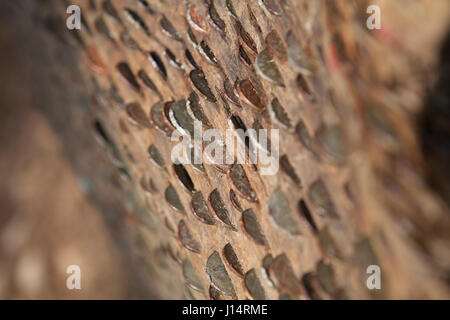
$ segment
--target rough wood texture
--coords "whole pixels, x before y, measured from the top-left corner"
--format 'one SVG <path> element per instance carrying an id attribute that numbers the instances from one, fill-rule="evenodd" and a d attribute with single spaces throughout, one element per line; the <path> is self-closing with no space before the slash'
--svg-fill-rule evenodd
<path id="1" fill-rule="evenodd" d="M 132 194 L 133 202 L 123 223 L 131 223 L 142 236 L 143 254 L 149 269 L 148 281 L 161 298 L 296 298 L 300 299 L 411 298 L 448 298 L 449 238 L 448 182 L 433 171 L 446 160 L 444 151 L 421 132 L 424 107 L 429 91 L 438 80 L 439 52 L 448 28 L 450 2 L 444 1 L 380 1 L 384 30 L 371 32 L 365 28 L 367 1 L 296 1 L 179 0 L 151 1 L 124 0 L 120 1 L 80 0 L 84 21 L 83 30 L 70 32 L 64 28 L 65 7 L 58 2 L 60 16 L 46 21 L 56 40 L 68 42 L 67 50 L 76 50 L 77 62 L 91 96 L 85 126 L 93 129 L 123 180 L 124 187 Z M 204 165 L 204 173 L 190 165 L 175 168 L 169 158 L 174 144 L 163 130 L 173 130 L 167 121 L 162 125 L 150 112 L 156 105 L 159 117 L 166 103 L 187 100 L 193 92 L 198 95 L 200 106 L 212 127 L 225 131 L 232 116 L 240 118 L 246 127 L 280 128 L 280 173 L 270 176 L 260 175 L 260 166 L 242 165 L 257 199 L 245 198 L 230 181 L 236 166 L 220 167 Z M 370 291 L 366 288 L 366 267 L 379 264 L 382 272 L 382 289 Z M 224 221 L 215 211 L 219 195 L 229 215 Z M 248 104 L 248 83 L 254 86 L 259 101 Z M 192 181 L 192 187 L 183 182 L 176 170 L 186 170 Z M 206 77 L 208 87 L 199 87 L 194 75 Z M 432 111 L 426 126 L 436 127 Z M 164 200 L 176 198 L 175 192 L 182 204 Z M 149 146 L 154 157 L 157 161 L 149 161 Z M 448 114 L 442 128 L 448 131 Z M 288 210 L 292 220 L 283 220 Z M 231 203 L 237 198 L 241 208 Z M 261 66 L 273 72 L 269 76 Z M 144 72 L 151 81 L 143 80 Z"/>

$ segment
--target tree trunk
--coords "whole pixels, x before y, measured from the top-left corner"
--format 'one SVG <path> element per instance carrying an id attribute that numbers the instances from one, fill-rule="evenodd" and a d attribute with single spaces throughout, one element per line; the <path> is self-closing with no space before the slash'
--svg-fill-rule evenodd
<path id="1" fill-rule="evenodd" d="M 370 1 L 242 0 L 167 0 L 143 1 L 78 0 L 83 17 L 80 31 L 66 29 L 67 5 L 57 1 L 42 1 L 38 4 L 1 4 L 14 17 L 22 15 L 19 23 L 26 50 L 22 54 L 25 67 L 31 70 L 34 95 L 64 143 L 64 150 L 77 172 L 93 181 L 92 196 L 117 244 L 137 266 L 139 281 L 145 285 L 144 297 L 174 299 L 260 299 L 449 298 L 449 205 L 450 201 L 449 157 L 448 42 L 449 1 L 412 1 L 379 1 L 382 29 L 369 30 L 366 25 Z M 240 164 L 237 157 L 232 164 L 174 164 L 170 156 L 178 142 L 170 138 L 174 132 L 190 136 L 195 119 L 201 120 L 203 130 L 216 128 L 224 137 L 227 129 L 266 129 L 279 134 L 279 169 L 268 173 L 262 161 Z M 264 150 L 256 140 L 242 139 L 247 149 Z M 376 287 L 377 266 L 381 274 L 380 289 Z"/>

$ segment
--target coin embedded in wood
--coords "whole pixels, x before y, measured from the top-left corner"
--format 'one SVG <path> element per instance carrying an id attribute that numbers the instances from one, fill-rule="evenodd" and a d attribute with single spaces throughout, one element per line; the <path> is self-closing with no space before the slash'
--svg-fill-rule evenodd
<path id="1" fill-rule="evenodd" d="M 301 280 L 307 294 L 311 300 L 320 300 L 327 296 L 325 292 L 321 286 L 318 280 L 317 275 L 313 272 L 308 272 L 304 274 L 303 275 Z"/>
<path id="2" fill-rule="evenodd" d="M 204 74 L 201 70 L 196 69 L 191 71 L 189 76 L 191 81 L 191 82 L 196 89 L 210 101 L 213 102 L 217 102 L 216 98 L 211 90 L 209 85 Z"/>
<path id="3" fill-rule="evenodd" d="M 181 62 L 178 61 L 174 53 L 169 49 L 165 49 L 163 53 L 166 57 L 168 60 L 170 65 L 176 68 L 176 69 L 183 70 L 184 68 Z"/>
<path id="4" fill-rule="evenodd" d="M 251 186 L 246 174 L 241 164 L 233 164 L 229 170 L 228 175 L 235 189 L 238 194 L 246 199 L 251 202 L 257 202 L 258 200 L 256 194 Z"/>
<path id="5" fill-rule="evenodd" d="M 271 102 L 269 106 L 269 108 L 270 114 L 273 120 L 282 127 L 286 129 L 291 129 L 292 125 L 291 126 L 291 121 L 287 113 L 284 108 L 279 101 L 278 98 L 274 98 Z"/>
<path id="6" fill-rule="evenodd" d="M 272 279 L 275 281 L 276 285 L 280 288 L 285 292 L 291 295 L 296 296 L 300 295 L 302 291 L 299 280 L 295 274 L 293 270 L 289 260 L 284 253 L 273 259 L 270 267 L 271 273 L 273 275 Z"/>
<path id="7" fill-rule="evenodd" d="M 218 63 L 218 61 L 208 44 L 207 44 L 205 40 L 202 40 L 197 48 L 200 53 L 210 64 L 217 65 Z"/>
<path id="8" fill-rule="evenodd" d="M 165 81 L 166 79 L 167 81 L 167 71 L 165 66 L 161 58 L 160 58 L 159 54 L 154 51 L 151 51 L 147 56 L 147 58 L 151 63 L 154 68 L 158 71 Z"/>
<path id="9" fill-rule="evenodd" d="M 231 280 L 219 254 L 216 250 L 207 258 L 206 268 L 206 272 L 209 278 L 212 285 L 218 290 L 224 294 L 227 295 L 235 296 L 236 293 Z"/>
<path id="10" fill-rule="evenodd" d="M 240 97 L 245 103 L 259 111 L 262 112 L 264 111 L 265 107 L 260 97 L 252 83 L 249 79 L 245 79 L 238 82 L 238 90 Z"/>
<path id="11" fill-rule="evenodd" d="M 184 220 L 180 220 L 179 224 L 178 225 L 178 238 L 182 245 L 192 252 L 199 253 L 201 252 L 201 245 L 199 241 L 194 236 L 191 232 L 186 223 Z"/>
<path id="12" fill-rule="evenodd" d="M 110 30 L 108 26 L 102 17 L 98 17 L 94 22 L 94 25 L 97 32 L 109 40 L 113 43 L 116 44 L 116 42 L 113 36 L 112 35 Z"/>
<path id="13" fill-rule="evenodd" d="M 209 32 L 205 23 L 202 16 L 199 13 L 195 4 L 189 4 L 187 9 L 187 13 L 186 14 L 187 20 L 193 29 L 204 34 L 209 35 Z"/>
<path id="14" fill-rule="evenodd" d="M 171 184 L 166 188 L 165 193 L 165 198 L 168 203 L 175 211 L 179 211 L 180 212 L 185 213 L 185 210 L 177 193 L 174 187 Z"/>
<path id="15" fill-rule="evenodd" d="M 119 62 L 116 67 L 122 79 L 123 80 L 129 85 L 130 85 L 132 89 L 139 93 L 141 92 L 141 88 L 134 75 L 128 64 L 129 63 L 123 62 Z"/>
<path id="16" fill-rule="evenodd" d="M 271 14 L 278 16 L 282 15 L 282 9 L 280 5 L 278 4 L 277 0 L 260 0 L 259 3 L 263 5 Z"/>
<path id="17" fill-rule="evenodd" d="M 194 193 L 195 189 L 194 184 L 189 174 L 182 163 L 174 163 L 173 166 L 174 172 L 179 181 L 190 193 Z"/>
<path id="18" fill-rule="evenodd" d="M 303 74 L 298 74 L 296 79 L 297 85 L 297 86 L 304 97 L 309 100 L 309 101 L 314 102 L 314 96 L 312 92 L 309 84 L 307 79 L 305 78 Z"/>
<path id="19" fill-rule="evenodd" d="M 239 98 L 236 94 L 233 86 L 231 82 L 228 78 L 225 78 L 224 83 L 223 81 L 223 86 L 225 94 L 225 95 L 229 101 L 236 105 L 240 106 L 240 103 Z"/>
<path id="20" fill-rule="evenodd" d="M 226 7 L 228 12 L 233 18 L 238 19 L 238 18 L 235 11 L 232 1 L 233 0 L 226 0 Z"/>
<path id="21" fill-rule="evenodd" d="M 117 10 L 112 3 L 112 1 L 110 0 L 106 0 L 102 2 L 102 8 L 105 13 L 116 22 L 120 24 L 122 24 L 122 21 L 119 15 Z"/>
<path id="22" fill-rule="evenodd" d="M 265 300 L 266 296 L 264 288 L 261 283 L 256 273 L 255 269 L 250 269 L 245 275 L 244 281 L 246 289 L 249 292 L 253 299 L 258 300 Z"/>
<path id="23" fill-rule="evenodd" d="M 317 236 L 319 245 L 324 255 L 340 259 L 342 257 L 339 249 L 333 237 L 330 232 L 328 227 L 323 227 L 319 232 Z"/>
<path id="24" fill-rule="evenodd" d="M 139 103 L 131 103 L 126 106 L 126 113 L 127 111 L 129 121 L 134 125 L 140 127 L 147 128 L 151 128 L 151 124 L 150 123 L 147 115 L 144 111 Z"/>
<path id="25" fill-rule="evenodd" d="M 324 183 L 321 179 L 318 179 L 310 186 L 309 191 L 309 197 L 314 205 L 317 207 L 318 211 L 317 211 L 319 215 L 324 216 L 335 219 L 338 218 L 337 212 L 336 212 L 334 204 L 328 191 Z"/>
<path id="26" fill-rule="evenodd" d="M 240 212 L 244 211 L 243 210 L 239 200 L 235 192 L 234 192 L 231 188 L 229 194 L 230 201 L 235 208 Z"/>
<path id="27" fill-rule="evenodd" d="M 300 187 L 301 187 L 301 183 L 300 179 L 296 173 L 294 168 L 291 164 L 286 154 L 280 157 L 280 166 L 282 170 L 291 180 L 294 184 Z"/>
<path id="28" fill-rule="evenodd" d="M 141 49 L 140 47 L 133 37 L 125 30 L 120 33 L 120 39 L 123 45 L 132 50 L 140 51 Z"/>
<path id="29" fill-rule="evenodd" d="M 346 160 L 347 154 L 347 150 L 346 145 L 344 139 L 344 134 L 340 126 L 336 124 L 328 126 L 322 126 L 316 133 L 316 140 L 319 146 L 325 153 L 326 158 L 332 162 L 338 163 L 342 163 Z"/>
<path id="30" fill-rule="evenodd" d="M 224 300 L 224 298 L 221 292 L 214 287 L 215 286 L 210 285 L 209 290 L 210 299 L 213 300 Z"/>
<path id="31" fill-rule="evenodd" d="M 220 220 L 228 226 L 232 228 L 232 229 L 236 229 L 235 228 L 231 221 L 229 213 L 221 197 L 219 190 L 216 188 L 210 193 L 209 198 L 209 202 L 215 213 Z"/>
<path id="32" fill-rule="evenodd" d="M 194 136 L 194 120 L 188 112 L 187 108 L 187 104 L 186 100 L 180 100 L 173 103 L 170 107 L 168 111 L 169 118 L 170 122 L 177 130 L 180 134 L 188 136 Z"/>
<path id="33" fill-rule="evenodd" d="M 155 13 L 155 12 L 150 6 L 150 5 L 147 0 L 138 0 L 138 2 L 139 6 L 145 10 L 145 11 L 151 15 L 154 15 Z"/>
<path id="34" fill-rule="evenodd" d="M 270 267 L 273 260 L 273 258 L 271 254 L 269 253 L 270 254 L 266 254 L 263 259 L 261 265 L 262 269 L 261 267 L 263 277 L 269 286 L 273 288 L 275 286 L 271 278 Z"/>
<path id="35" fill-rule="evenodd" d="M 237 255 L 233 247 L 230 243 L 227 243 L 223 249 L 223 255 L 225 259 L 231 268 L 240 275 L 243 276 L 245 272 Z"/>
<path id="36" fill-rule="evenodd" d="M 261 77 L 273 84 L 283 87 L 285 86 L 283 78 L 280 71 L 277 66 L 273 57 L 268 50 L 264 50 L 256 57 L 255 62 L 256 70 Z"/>
<path id="37" fill-rule="evenodd" d="M 326 263 L 322 260 L 317 263 L 316 269 L 316 273 L 318 280 L 320 284 L 328 294 L 333 295 L 336 293 L 338 288 L 336 283 L 335 274 L 334 270 L 331 264 Z"/>
<path id="38" fill-rule="evenodd" d="M 203 126 L 207 127 L 208 128 L 212 128 L 212 126 L 205 114 L 202 107 L 201 107 L 198 95 L 194 92 L 192 92 L 189 97 L 187 101 L 187 106 L 186 104 L 188 114 L 194 119 L 195 119 L 201 122 Z"/>
<path id="39" fill-rule="evenodd" d="M 251 209 L 246 209 L 242 214 L 242 221 L 244 228 L 247 233 L 257 244 L 261 245 L 265 245 L 266 243 L 266 239 L 260 226 L 256 216 L 253 210 Z"/>
<path id="40" fill-rule="evenodd" d="M 242 62 L 246 65 L 251 68 L 253 63 L 253 58 L 250 58 L 250 57 L 245 50 L 244 50 L 242 46 L 239 46 L 239 57 Z"/>
<path id="41" fill-rule="evenodd" d="M 182 39 L 171 22 L 167 19 L 167 17 L 163 15 L 160 21 L 160 25 L 164 33 L 165 33 L 170 37 L 177 41 L 182 41 Z"/>
<path id="42" fill-rule="evenodd" d="M 307 128 L 305 124 L 301 119 L 296 126 L 295 129 L 296 136 L 304 147 L 311 152 L 313 152 L 312 145 L 312 140 Z"/>
<path id="43" fill-rule="evenodd" d="M 313 217 L 306 203 L 303 199 L 301 199 L 298 204 L 298 209 L 301 217 L 304 223 L 309 229 L 315 233 L 317 233 L 318 229 Z"/>
<path id="44" fill-rule="evenodd" d="M 164 168 L 165 164 L 164 160 L 160 152 L 155 145 L 151 144 L 148 149 L 148 153 L 149 157 L 153 164 L 154 164 L 160 168 Z"/>
<path id="45" fill-rule="evenodd" d="M 164 103 L 162 102 L 158 102 L 152 107 L 150 112 L 151 120 L 154 126 L 163 133 L 168 136 L 170 136 L 173 131 L 171 127 L 167 124 L 165 119 L 163 115 L 163 111 Z"/>
<path id="46" fill-rule="evenodd" d="M 187 259 L 184 259 L 182 267 L 183 271 L 183 275 L 188 286 L 197 291 L 203 291 L 203 286 L 195 269 L 190 260 L 186 258 Z"/>
<path id="47" fill-rule="evenodd" d="M 219 31 L 222 35 L 225 34 L 226 26 L 225 22 L 222 19 L 216 9 L 214 2 L 210 1 L 208 11 L 210 20 L 215 29 Z"/>
<path id="48" fill-rule="evenodd" d="M 297 71 L 302 73 L 306 75 L 310 75 L 314 72 L 312 64 L 303 47 L 296 37 L 292 31 L 289 31 L 287 35 L 286 40 L 288 48 L 287 50 L 288 60 L 292 67 Z"/>
<path id="49" fill-rule="evenodd" d="M 211 225 L 215 224 L 216 222 L 215 218 L 213 217 L 205 200 L 201 191 L 196 191 L 192 196 L 191 204 L 192 210 L 196 217 L 201 221 L 206 224 Z"/>
<path id="50" fill-rule="evenodd" d="M 200 68 L 196 62 L 192 54 L 189 50 L 190 49 L 186 49 L 185 52 L 186 61 L 188 62 L 191 67 L 197 70 L 200 70 Z"/>
<path id="51" fill-rule="evenodd" d="M 238 24 L 237 27 L 238 39 L 240 43 L 251 55 L 255 56 L 259 53 L 258 52 L 256 44 L 250 35 L 243 27 L 242 25 Z"/>
<path id="52" fill-rule="evenodd" d="M 151 36 L 150 31 L 148 27 L 144 21 L 137 12 L 129 8 L 124 8 L 123 11 L 124 14 L 130 22 L 132 24 L 138 29 L 142 30 L 147 36 Z"/>
<path id="53" fill-rule="evenodd" d="M 274 223 L 281 228 L 290 233 L 296 235 L 301 234 L 296 222 L 292 215 L 290 207 L 287 199 L 285 195 L 278 186 L 273 192 L 269 198 L 267 205 L 267 210 L 269 215 Z"/>
<path id="54" fill-rule="evenodd" d="M 266 37 L 265 42 L 268 49 L 271 53 L 273 55 L 279 59 L 283 61 L 287 60 L 287 48 L 284 42 L 276 30 L 272 30 Z"/>
<path id="55" fill-rule="evenodd" d="M 161 95 L 158 89 L 154 83 L 151 79 L 143 69 L 142 69 L 138 71 L 138 77 L 143 85 L 144 85 L 144 87 L 151 91 L 160 97 Z"/>

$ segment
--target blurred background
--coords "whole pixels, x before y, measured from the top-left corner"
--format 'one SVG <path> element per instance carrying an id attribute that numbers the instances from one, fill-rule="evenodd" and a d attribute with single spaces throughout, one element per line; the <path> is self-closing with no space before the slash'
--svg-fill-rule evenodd
<path id="1" fill-rule="evenodd" d="M 92 178 L 98 176 L 109 177 L 109 172 L 89 130 L 77 125 L 77 121 L 83 121 L 78 110 L 88 101 L 87 90 L 77 72 L 71 51 L 60 47 L 45 26 L 53 21 L 36 21 L 31 13 L 49 9 L 45 1 L 14 1 L 0 0 L 0 9 L 0 240 L 0 299 L 78 299 L 101 298 L 111 299 L 149 297 L 153 296 L 139 279 L 139 272 L 128 254 L 133 255 L 133 249 L 123 249 L 129 244 L 121 243 L 118 234 L 127 231 L 114 229 L 114 221 L 104 221 L 99 211 L 108 211 L 112 220 L 124 214 L 125 209 L 110 186 L 97 186 L 97 194 L 93 194 Z M 66 285 L 66 268 L 71 264 L 79 265 L 82 272 L 82 290 L 67 290 Z M 69 138 L 64 132 L 68 132 L 72 126 L 74 130 Z M 111 232 L 117 232 L 114 241 Z"/>

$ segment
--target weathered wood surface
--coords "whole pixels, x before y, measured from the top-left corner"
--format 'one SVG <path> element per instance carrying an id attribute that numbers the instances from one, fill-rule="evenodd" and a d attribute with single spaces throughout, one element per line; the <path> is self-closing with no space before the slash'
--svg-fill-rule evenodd
<path id="1" fill-rule="evenodd" d="M 365 26 L 367 1 L 280 1 L 194 0 L 148 1 L 149 7 L 142 6 L 143 1 L 80 1 L 85 23 L 81 31 L 61 30 L 57 18 L 51 25 L 54 35 L 70 44 L 67 50 L 76 50 L 77 62 L 91 95 L 85 126 L 90 129 L 93 122 L 101 125 L 109 137 L 99 136 L 114 165 L 119 167 L 127 189 L 132 191 L 135 207 L 122 223 L 131 223 L 140 233 L 144 242 L 143 255 L 149 266 L 148 281 L 163 298 L 324 298 L 448 298 L 449 242 L 449 216 L 444 193 L 428 185 L 428 154 L 423 153 L 419 122 L 428 91 L 437 80 L 440 46 L 446 35 L 450 2 L 442 1 L 381 2 L 383 31 L 369 31 Z M 191 208 L 192 194 L 178 177 L 170 160 L 170 153 L 175 143 L 156 126 L 150 110 L 157 104 L 188 99 L 192 92 L 198 93 L 201 108 L 212 127 L 225 131 L 231 116 L 239 117 L 247 128 L 260 124 L 264 128 L 280 128 L 280 152 L 284 164 L 289 161 L 296 178 L 287 166 L 274 176 L 260 175 L 260 166 L 242 165 L 258 201 L 249 201 L 240 195 L 230 182 L 230 174 L 208 164 L 202 173 L 189 164 L 185 166 L 196 192 L 201 192 L 213 219 L 212 225 L 198 218 Z M 374 263 L 382 268 L 382 289 L 370 291 L 366 288 L 366 268 Z M 209 199 L 213 190 L 221 196 L 229 215 L 229 226 L 216 216 Z M 293 222 L 283 228 L 269 217 L 269 209 L 285 214 L 282 204 L 285 198 Z M 261 104 L 251 107 L 245 99 L 246 90 L 232 87 L 248 79 L 255 89 Z M 196 88 L 191 76 L 194 69 L 202 70 L 212 95 L 205 95 Z M 281 76 L 263 77 L 257 64 L 264 59 L 273 59 Z M 166 200 L 168 186 L 173 187 L 184 209 L 176 210 Z M 255 217 L 264 238 L 249 234 L 243 222 Z M 159 152 L 163 162 L 161 168 L 150 161 L 148 150 L 152 144 Z M 270 113 L 275 98 L 288 119 Z M 157 89 L 149 89 L 139 76 L 144 71 Z M 230 190 L 236 191 L 242 211 L 231 203 Z M 137 102 L 144 112 L 141 116 L 129 106 Z M 240 263 L 227 263 L 227 258 L 234 260 L 231 247 Z M 59 5 L 61 19 L 65 18 L 65 6 Z M 127 65 L 131 71 L 128 82 L 124 77 Z M 225 81 L 230 83 L 231 89 L 227 96 Z M 310 212 L 311 219 L 305 219 L 305 212 Z M 297 47 L 303 57 L 294 54 Z M 258 290 L 258 281 L 265 291 Z"/>

